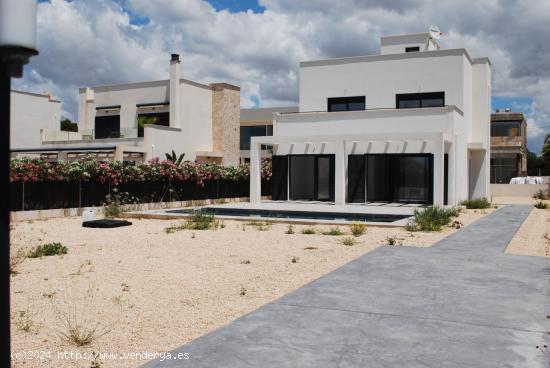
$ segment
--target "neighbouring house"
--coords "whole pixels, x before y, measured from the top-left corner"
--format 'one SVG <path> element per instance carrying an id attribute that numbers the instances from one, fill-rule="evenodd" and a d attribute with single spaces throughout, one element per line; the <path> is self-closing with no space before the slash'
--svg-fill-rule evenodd
<path id="1" fill-rule="evenodd" d="M 250 159 L 250 138 L 254 136 L 271 136 L 273 133 L 273 119 L 275 113 L 298 112 L 299 110 L 298 106 L 293 106 L 289 107 L 259 108 L 240 109 L 240 155 L 242 163 L 248 163 Z M 270 147 L 262 146 L 261 155 L 262 158 L 266 158 L 271 157 L 271 151 Z"/>
<path id="2" fill-rule="evenodd" d="M 527 125 L 524 113 L 518 112 L 513 112 L 507 108 L 505 109 L 498 109 L 495 113 L 491 114 L 491 166 L 490 179 L 491 183 L 509 183 L 512 177 L 527 176 L 527 156 L 526 135 Z"/>
<path id="3" fill-rule="evenodd" d="M 488 58 L 474 58 L 464 49 L 442 49 L 428 33 L 381 37 L 381 54 L 374 55 L 301 62 L 299 76 L 299 113 L 275 113 L 272 137 L 251 137 L 250 158 L 251 171 L 250 202 L 261 202 L 260 159 L 261 145 L 269 145 L 273 148 L 272 200 L 326 201 L 341 205 L 348 203 L 391 202 L 430 204 L 456 204 L 465 199 L 490 196 L 489 171 L 490 149 L 491 64 Z"/>
<path id="4" fill-rule="evenodd" d="M 60 130 L 61 108 L 61 102 L 52 98 L 48 93 L 41 94 L 12 90 L 10 98 L 11 100 L 10 119 L 11 123 L 10 130 L 10 147 L 13 155 L 24 154 L 19 150 L 32 149 L 40 149 L 42 146 L 41 129 L 50 130 Z"/>
<path id="5" fill-rule="evenodd" d="M 60 131 L 58 127 L 41 126 L 29 131 L 28 135 L 34 134 L 40 138 L 40 146 L 20 147 L 19 153 L 47 154 L 49 159 L 60 160 L 72 160 L 90 156 L 102 160 L 146 161 L 155 157 L 162 157 L 172 150 L 179 154 L 184 153 L 185 159 L 221 163 L 225 165 L 237 165 L 240 157 L 239 139 L 240 87 L 224 83 L 203 84 L 180 78 L 180 59 L 178 54 L 172 54 L 170 62 L 170 79 L 164 80 L 80 88 L 78 108 L 78 132 L 70 132 Z"/>

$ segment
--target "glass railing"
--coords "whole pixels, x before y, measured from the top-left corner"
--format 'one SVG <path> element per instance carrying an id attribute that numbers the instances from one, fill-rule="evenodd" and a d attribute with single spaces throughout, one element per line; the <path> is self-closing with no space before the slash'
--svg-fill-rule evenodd
<path id="1" fill-rule="evenodd" d="M 49 130 L 42 130 L 42 141 L 45 142 L 51 141 L 55 142 L 62 141 L 79 141 L 84 140 L 107 139 L 119 139 L 138 138 L 138 128 L 124 128 L 117 131 L 113 131 L 103 130 L 99 131 L 94 129 L 90 130 L 80 130 L 76 132 Z"/>

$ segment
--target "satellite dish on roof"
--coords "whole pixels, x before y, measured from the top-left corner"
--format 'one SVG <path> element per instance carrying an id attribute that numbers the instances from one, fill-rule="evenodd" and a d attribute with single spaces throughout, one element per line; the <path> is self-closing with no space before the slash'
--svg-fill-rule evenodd
<path id="1" fill-rule="evenodd" d="M 438 40 L 442 34 L 442 33 L 438 27 L 433 25 L 429 27 L 429 31 L 430 37 L 431 39 Z"/>

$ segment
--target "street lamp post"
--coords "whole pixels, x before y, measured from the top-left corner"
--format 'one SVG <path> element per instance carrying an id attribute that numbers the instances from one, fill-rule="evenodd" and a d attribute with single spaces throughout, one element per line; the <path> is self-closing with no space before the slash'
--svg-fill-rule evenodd
<path id="1" fill-rule="evenodd" d="M 23 65 L 27 64 L 31 56 L 38 54 L 36 47 L 36 15 L 37 5 L 36 0 L 0 0 L 0 149 L 0 171 L 2 178 L 3 186 L 8 189 L 8 198 L 4 198 L 0 203 L 0 251 L 2 294 L 0 305 L 1 336 L 0 361 L 0 367 L 10 367 L 11 346 L 10 341 L 10 254 L 9 233 L 10 229 L 9 216 L 9 203 L 10 137 L 10 106 L 11 78 L 21 78 L 23 73 Z"/>

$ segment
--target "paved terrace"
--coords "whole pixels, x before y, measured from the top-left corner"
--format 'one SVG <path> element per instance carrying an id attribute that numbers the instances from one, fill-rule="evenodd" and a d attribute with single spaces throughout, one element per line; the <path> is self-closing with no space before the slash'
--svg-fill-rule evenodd
<path id="1" fill-rule="evenodd" d="M 381 247 L 241 318 L 176 350 L 190 354 L 190 360 L 151 362 L 144 366 L 150 368 L 187 367 L 365 367 L 403 367 L 407 368 L 426 367 L 502 367 L 549 368 L 550 352 L 535 348 L 548 343 L 550 327 L 549 313 L 550 264 L 546 258 L 506 255 L 503 251 L 531 210 L 531 206 L 514 205 L 505 207 L 450 236 L 430 248 L 396 247 Z"/>

